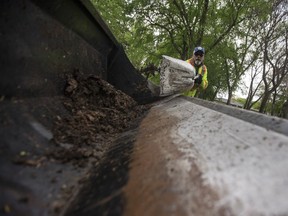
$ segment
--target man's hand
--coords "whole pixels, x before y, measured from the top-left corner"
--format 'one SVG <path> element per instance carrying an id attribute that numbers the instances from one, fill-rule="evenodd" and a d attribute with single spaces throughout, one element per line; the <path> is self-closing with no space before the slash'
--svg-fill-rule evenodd
<path id="1" fill-rule="evenodd" d="M 202 81 L 202 75 L 197 75 L 199 76 L 195 79 L 195 83 L 200 85 Z"/>

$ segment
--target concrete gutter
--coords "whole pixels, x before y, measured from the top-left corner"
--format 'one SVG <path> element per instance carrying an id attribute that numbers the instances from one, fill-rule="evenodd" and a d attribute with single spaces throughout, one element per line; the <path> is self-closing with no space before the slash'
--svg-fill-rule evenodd
<path id="1" fill-rule="evenodd" d="M 281 118 L 269 116 L 259 113 L 242 109 L 236 108 L 231 106 L 219 104 L 219 103 L 202 100 L 197 98 L 185 97 L 188 100 L 194 103 L 208 108 L 217 111 L 234 117 L 260 126 L 273 131 L 284 134 L 284 135 L 288 135 L 288 120 Z"/>
<path id="2" fill-rule="evenodd" d="M 246 215 L 288 215 L 287 201 L 288 193 L 287 185 L 288 181 L 288 160 L 287 156 L 288 144 L 288 139 L 287 135 L 273 131 L 223 113 L 195 104 L 183 97 L 177 97 L 153 107 L 142 123 L 135 144 L 131 162 L 128 183 L 123 189 L 127 202 L 123 215 Z"/>

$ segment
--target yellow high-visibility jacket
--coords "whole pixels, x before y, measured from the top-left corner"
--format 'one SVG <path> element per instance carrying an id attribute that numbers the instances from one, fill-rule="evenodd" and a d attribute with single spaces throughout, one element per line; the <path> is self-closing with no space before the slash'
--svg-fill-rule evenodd
<path id="1" fill-rule="evenodd" d="M 194 97 L 198 89 L 199 90 L 205 90 L 208 86 L 208 80 L 207 76 L 208 72 L 207 67 L 205 65 L 201 65 L 200 67 L 195 66 L 193 62 L 192 58 L 189 59 L 185 61 L 187 62 L 194 66 L 196 70 L 196 75 L 200 74 L 201 76 L 202 74 L 202 81 L 200 85 L 195 83 L 191 90 L 184 92 L 184 95 L 192 97 Z"/>

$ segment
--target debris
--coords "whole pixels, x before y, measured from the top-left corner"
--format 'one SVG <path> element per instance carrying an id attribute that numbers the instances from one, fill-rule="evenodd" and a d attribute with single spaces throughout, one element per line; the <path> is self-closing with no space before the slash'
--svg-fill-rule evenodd
<path id="1" fill-rule="evenodd" d="M 117 136 L 117 135 L 131 127 L 134 120 L 142 116 L 149 108 L 148 106 L 138 105 L 134 99 L 115 88 L 107 82 L 94 75 L 84 75 L 77 71 L 77 74 L 71 75 L 67 78 L 67 85 L 65 89 L 66 98 L 63 102 L 65 107 L 70 114 L 69 116 L 55 116 L 55 126 L 53 132 L 53 137 L 56 147 L 50 150 L 47 154 L 48 156 L 61 161 L 65 163 L 70 162 L 81 167 L 92 158 L 95 162 L 99 160 L 105 151 Z"/>

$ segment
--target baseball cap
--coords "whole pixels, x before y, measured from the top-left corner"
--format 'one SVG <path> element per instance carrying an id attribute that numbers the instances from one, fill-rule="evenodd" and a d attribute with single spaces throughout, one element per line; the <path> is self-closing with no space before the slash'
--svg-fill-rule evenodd
<path id="1" fill-rule="evenodd" d="M 198 53 L 206 54 L 205 53 L 205 49 L 202 47 L 199 46 L 195 48 L 193 54 Z"/>

